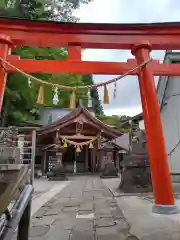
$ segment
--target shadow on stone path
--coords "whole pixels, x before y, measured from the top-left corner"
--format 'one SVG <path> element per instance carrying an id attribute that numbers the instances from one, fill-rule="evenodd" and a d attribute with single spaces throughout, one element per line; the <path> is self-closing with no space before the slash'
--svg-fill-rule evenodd
<path id="1" fill-rule="evenodd" d="M 32 219 L 32 224 L 30 234 L 30 240 L 102 240 L 112 240 L 137 239 L 136 237 L 130 236 L 129 232 L 130 228 L 110 191 L 105 186 L 99 177 L 90 176 L 86 177 L 80 176 L 82 177 L 74 177 L 71 183 L 52 199 L 36 212 Z"/>

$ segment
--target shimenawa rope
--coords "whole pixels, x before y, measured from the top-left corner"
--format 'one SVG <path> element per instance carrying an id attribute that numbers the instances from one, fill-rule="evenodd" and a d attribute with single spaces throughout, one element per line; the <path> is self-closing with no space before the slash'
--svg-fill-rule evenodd
<path id="1" fill-rule="evenodd" d="M 62 90 L 67 90 L 72 91 L 78 89 L 84 89 L 88 88 L 88 89 L 100 87 L 110 84 L 114 82 L 116 82 L 121 79 L 125 77 L 135 71 L 139 69 L 141 70 L 142 68 L 143 67 L 151 61 L 153 60 L 150 58 L 149 58 L 142 63 L 138 65 L 132 69 L 131 69 L 125 73 L 120 76 L 117 77 L 104 82 L 90 85 L 82 86 L 72 87 L 64 85 L 62 85 L 55 83 L 48 82 L 40 79 L 31 75 L 26 73 L 17 67 L 13 65 L 8 61 L 0 57 L 0 60 L 4 63 L 8 65 L 10 67 L 14 69 L 18 72 L 30 79 L 31 79 L 39 83 L 44 85 L 48 85 L 53 87 L 57 87 Z"/>

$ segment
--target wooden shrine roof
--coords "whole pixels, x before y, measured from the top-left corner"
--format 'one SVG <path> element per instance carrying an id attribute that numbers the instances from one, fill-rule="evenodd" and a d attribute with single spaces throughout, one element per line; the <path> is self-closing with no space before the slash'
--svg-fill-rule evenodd
<path id="1" fill-rule="evenodd" d="M 101 147 L 98 149 L 114 149 L 125 150 L 126 152 L 129 151 L 129 133 L 124 133 L 124 134 L 118 137 L 113 139 L 113 140 L 102 142 Z"/>
<path id="2" fill-rule="evenodd" d="M 108 126 L 92 115 L 87 109 L 83 107 L 79 107 L 69 114 L 60 119 L 53 123 L 46 126 L 40 128 L 37 132 L 38 135 L 44 135 L 58 131 L 56 130 L 58 129 L 62 129 L 62 128 L 71 124 L 75 122 L 80 116 L 84 115 L 88 120 L 89 121 L 85 123 L 92 125 L 100 131 L 102 130 L 104 132 L 108 135 L 111 136 L 112 139 L 122 135 L 122 133 Z"/>

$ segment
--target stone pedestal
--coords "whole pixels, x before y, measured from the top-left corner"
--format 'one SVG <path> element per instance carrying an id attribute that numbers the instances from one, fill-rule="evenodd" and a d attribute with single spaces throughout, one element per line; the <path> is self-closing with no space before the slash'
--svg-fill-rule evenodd
<path id="1" fill-rule="evenodd" d="M 49 177 L 49 181 L 64 181 L 68 180 L 67 175 L 66 177 L 65 171 L 63 167 L 62 160 L 62 152 L 58 152 L 56 153 L 57 159 L 57 163 L 54 170 L 53 175 Z"/>

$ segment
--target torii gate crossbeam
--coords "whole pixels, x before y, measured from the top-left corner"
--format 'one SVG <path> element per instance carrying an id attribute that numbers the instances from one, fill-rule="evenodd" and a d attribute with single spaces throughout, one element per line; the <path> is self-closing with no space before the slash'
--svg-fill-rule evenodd
<path id="1" fill-rule="evenodd" d="M 129 70 L 149 59 L 151 50 L 168 50 L 180 48 L 180 23 L 156 24 L 76 24 L 58 23 L 39 21 L 30 21 L 15 19 L 8 19 L 0 18 L 0 57 L 26 72 L 31 73 L 39 72 L 46 73 L 61 73 L 102 74 L 124 74 Z M 171 76 L 180 75 L 180 64 L 162 64 L 154 60 L 142 67 L 141 71 L 134 71 L 131 75 L 137 75 L 139 79 L 140 92 L 144 117 L 151 171 L 155 202 L 153 209 L 154 212 L 170 214 L 179 212 L 174 202 L 174 198 L 168 165 L 168 159 L 165 147 L 162 125 L 160 117 L 160 111 L 154 81 L 154 75 L 167 75 Z M 64 61 L 56 60 L 31 60 L 21 59 L 17 56 L 11 55 L 11 49 L 15 46 L 63 47 L 68 48 L 68 59 Z M 136 60 L 130 59 L 127 63 L 93 62 L 81 61 L 81 50 L 85 48 L 108 49 L 130 49 Z M 8 72 L 12 72 L 15 70 L 1 61 L 0 76 L 0 108 L 1 110 L 6 82 L 6 77 Z"/>

